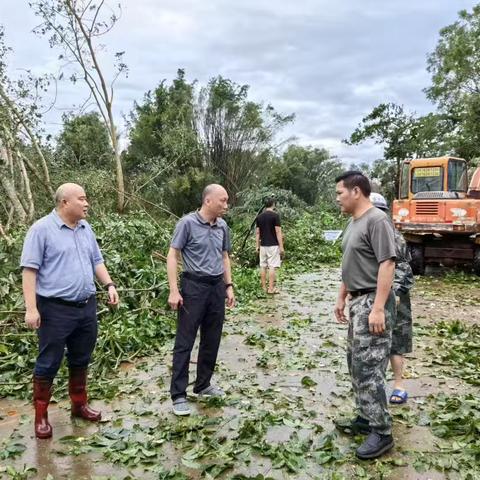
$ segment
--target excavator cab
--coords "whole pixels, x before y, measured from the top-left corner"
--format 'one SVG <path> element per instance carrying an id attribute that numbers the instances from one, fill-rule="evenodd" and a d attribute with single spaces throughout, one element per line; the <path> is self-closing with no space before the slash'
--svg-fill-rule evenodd
<path id="1" fill-rule="evenodd" d="M 393 205 L 393 218 L 396 228 L 404 234 L 411 252 L 413 273 L 422 274 L 427 263 L 448 265 L 459 264 L 472 264 L 476 273 L 480 274 L 480 168 L 474 173 L 470 185 L 468 183 L 468 165 L 464 159 L 453 157 L 430 158 L 405 160 L 401 166 L 399 194 Z"/>
<path id="2" fill-rule="evenodd" d="M 467 164 L 464 159 L 446 157 L 442 157 L 437 159 L 418 159 L 405 161 L 402 165 L 400 183 L 400 199 L 437 198 L 464 198 L 468 190 L 468 173 Z"/>

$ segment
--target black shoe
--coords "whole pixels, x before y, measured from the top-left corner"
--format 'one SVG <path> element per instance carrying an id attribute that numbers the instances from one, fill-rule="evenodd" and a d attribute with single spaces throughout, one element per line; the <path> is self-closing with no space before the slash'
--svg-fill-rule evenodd
<path id="1" fill-rule="evenodd" d="M 361 446 L 356 450 L 356 454 L 358 458 L 363 459 L 371 459 L 376 458 L 382 455 L 391 449 L 394 445 L 394 441 L 392 435 L 383 435 L 375 432 L 371 432 Z"/>
<path id="2" fill-rule="evenodd" d="M 369 425 L 369 421 L 358 415 L 355 419 L 347 420 L 339 420 L 334 422 L 337 428 L 344 433 L 353 435 L 362 434 L 368 434 L 372 431 Z"/>

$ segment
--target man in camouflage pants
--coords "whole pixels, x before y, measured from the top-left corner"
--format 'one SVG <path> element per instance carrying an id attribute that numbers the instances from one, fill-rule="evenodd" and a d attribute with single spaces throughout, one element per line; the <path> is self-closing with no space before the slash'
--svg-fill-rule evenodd
<path id="1" fill-rule="evenodd" d="M 368 437 L 356 451 L 358 457 L 364 459 L 377 458 L 392 448 L 394 444 L 392 433 L 392 420 L 387 408 L 387 400 L 385 390 L 385 374 L 391 350 L 392 330 L 395 312 L 395 298 L 392 289 L 396 255 L 393 226 L 385 213 L 374 207 L 368 198 L 371 192 L 370 182 L 361 172 L 350 171 L 336 178 L 336 188 L 337 200 L 343 212 L 353 216 L 343 235 L 342 281 L 335 309 L 335 315 L 339 323 L 349 323 L 347 355 L 348 366 L 352 381 L 352 388 L 359 415 L 347 425 L 350 431 L 356 433 L 368 433 Z M 349 300 L 348 308 L 349 320 L 344 314 L 347 296 Z"/>
<path id="2" fill-rule="evenodd" d="M 410 295 L 410 290 L 414 284 L 414 276 L 410 265 L 411 257 L 405 240 L 402 235 L 398 230 L 394 229 L 396 252 L 396 260 L 394 282 L 393 288 L 396 298 L 397 311 L 392 333 L 392 343 L 390 359 L 392 370 L 394 374 L 394 388 L 390 399 L 390 403 L 395 404 L 402 404 L 407 401 L 408 395 L 403 385 L 404 354 L 412 352 L 412 339 L 413 335 L 412 318 Z M 374 206 L 388 213 L 388 204 L 385 198 L 380 194 L 371 192 L 370 199 Z"/>

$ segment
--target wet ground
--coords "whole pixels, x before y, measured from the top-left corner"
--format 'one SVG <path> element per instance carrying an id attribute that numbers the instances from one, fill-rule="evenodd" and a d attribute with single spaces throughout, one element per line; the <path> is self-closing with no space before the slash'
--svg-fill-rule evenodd
<path id="1" fill-rule="evenodd" d="M 431 398 L 441 392 L 456 395 L 479 391 L 431 359 L 435 348 L 435 338 L 426 334 L 430 325 L 442 319 L 478 322 L 479 285 L 450 288 L 447 282 L 434 276 L 419 282 L 413 295 L 413 310 L 419 336 L 414 340 L 415 350 L 409 357 L 405 385 L 410 397 L 407 406 L 392 407 L 396 448 L 378 462 L 363 462 L 355 459 L 354 450 L 363 439 L 344 436 L 334 430 L 333 418 L 352 413 L 350 386 L 345 363 L 346 327 L 335 324 L 332 313 L 339 282 L 338 269 L 325 269 L 316 273 L 295 276 L 282 282 L 280 295 L 259 299 L 254 314 L 230 314 L 226 323 L 215 381 L 228 392 L 226 401 L 201 402 L 192 397 L 193 415 L 180 420 L 171 414 L 168 390 L 170 354 L 122 366 L 118 381 L 125 384 L 124 393 L 110 402 L 93 400 L 93 406 L 102 410 L 105 417 L 99 426 L 70 418 L 67 400 L 50 405 L 49 414 L 54 431 L 53 440 L 37 440 L 33 435 L 31 405 L 17 400 L 0 400 L 0 478 L 77 479 L 180 479 L 185 478 L 328 479 L 373 478 L 430 479 L 461 478 L 453 474 L 448 475 L 429 468 L 418 469 L 418 454 L 435 455 L 438 450 L 438 440 L 423 420 Z M 195 372 L 195 354 L 191 366 L 192 380 Z"/>

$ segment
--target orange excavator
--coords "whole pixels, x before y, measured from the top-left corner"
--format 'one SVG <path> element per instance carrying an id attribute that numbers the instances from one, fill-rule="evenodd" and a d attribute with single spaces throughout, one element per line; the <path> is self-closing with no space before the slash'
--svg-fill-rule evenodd
<path id="1" fill-rule="evenodd" d="M 393 201 L 393 219 L 396 227 L 404 236 L 409 247 L 412 259 L 411 265 L 414 273 L 420 275 L 424 273 L 426 264 L 450 266 L 457 264 L 471 265 L 476 274 L 480 276 L 480 167 L 474 171 L 469 185 L 468 182 L 468 168 L 465 159 L 445 156 L 441 157 L 405 160 L 402 164 L 398 200 Z"/>

